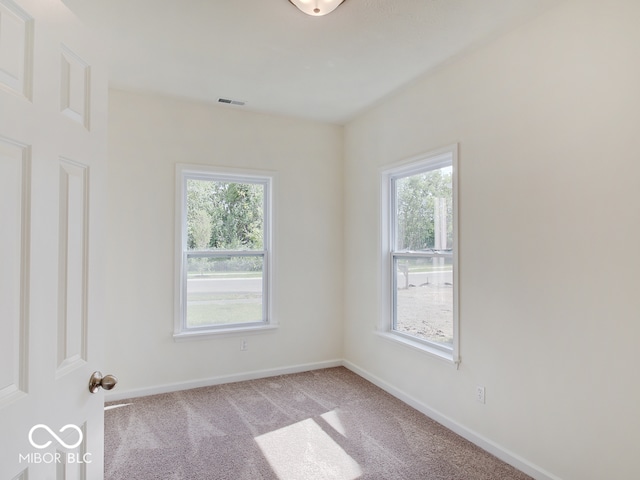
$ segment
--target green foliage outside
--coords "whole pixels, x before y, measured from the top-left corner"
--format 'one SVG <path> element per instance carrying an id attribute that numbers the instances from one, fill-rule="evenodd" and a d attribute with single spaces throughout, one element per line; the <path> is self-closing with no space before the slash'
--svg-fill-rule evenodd
<path id="1" fill-rule="evenodd" d="M 187 184 L 187 245 L 190 250 L 224 249 L 231 250 L 261 250 L 263 246 L 263 206 L 264 188 L 262 184 L 236 183 L 188 179 Z"/>
<path id="2" fill-rule="evenodd" d="M 264 186 L 259 184 L 187 179 L 187 246 L 189 250 L 232 250 L 247 251 L 263 249 L 264 222 L 263 210 L 264 198 Z M 187 270 L 191 273 L 221 272 L 228 271 L 262 271 L 262 257 L 231 256 L 224 258 L 189 258 Z"/>
<path id="3" fill-rule="evenodd" d="M 452 174 L 450 166 L 439 169 L 402 178 L 396 180 L 397 230 L 397 249 L 415 251 L 431 249 L 447 250 L 452 248 L 453 235 Z M 443 241 L 437 241 L 436 237 L 439 232 Z"/>

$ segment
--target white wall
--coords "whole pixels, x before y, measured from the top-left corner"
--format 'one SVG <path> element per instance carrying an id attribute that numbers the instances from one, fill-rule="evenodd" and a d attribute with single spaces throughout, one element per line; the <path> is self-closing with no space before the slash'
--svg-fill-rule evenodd
<path id="1" fill-rule="evenodd" d="M 640 281 L 640 1 L 575 0 L 566 2 L 503 37 L 438 69 L 349 123 L 345 132 L 345 358 L 362 370 L 539 469 L 539 476 L 578 480 L 601 479 L 629 480 L 639 478 L 640 407 Z M 380 298 L 379 225 L 379 168 L 402 159 L 456 142 L 460 145 L 460 281 L 461 369 L 374 336 Z M 486 405 L 474 401 L 475 385 L 486 386 Z"/>
<path id="2" fill-rule="evenodd" d="M 342 127 L 245 112 L 239 110 L 113 90 L 110 94 L 109 127 L 109 219 L 107 232 L 108 250 L 106 359 L 105 370 L 116 374 L 120 381 L 116 393 L 121 397 L 139 390 L 146 392 L 165 385 L 182 384 L 264 370 L 273 370 L 342 359 Z M 231 167 L 273 170 L 278 177 L 274 196 L 274 223 L 275 272 L 274 315 L 281 325 L 277 332 L 179 342 L 173 340 L 175 163 L 205 164 Z M 240 352 L 241 338 L 248 339 L 248 351 Z"/>

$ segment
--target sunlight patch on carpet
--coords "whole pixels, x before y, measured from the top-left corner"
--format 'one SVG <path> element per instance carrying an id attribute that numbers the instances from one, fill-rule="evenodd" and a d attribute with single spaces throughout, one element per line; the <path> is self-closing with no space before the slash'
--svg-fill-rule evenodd
<path id="1" fill-rule="evenodd" d="M 330 426 L 344 437 L 346 437 L 346 429 L 342 423 L 336 410 L 332 410 L 321 415 L 321 418 L 329 424 Z"/>
<path id="2" fill-rule="evenodd" d="M 363 472 L 357 462 L 350 456 L 312 419 L 308 419 L 259 436 L 255 440 L 274 471 L 280 480 L 298 480 L 303 478 L 307 480 L 354 480 L 361 476 Z"/>
<path id="3" fill-rule="evenodd" d="M 132 405 L 132 403 L 126 403 L 124 404 L 117 404 L 105 406 L 104 409 L 106 411 L 118 408 L 120 408 Z"/>

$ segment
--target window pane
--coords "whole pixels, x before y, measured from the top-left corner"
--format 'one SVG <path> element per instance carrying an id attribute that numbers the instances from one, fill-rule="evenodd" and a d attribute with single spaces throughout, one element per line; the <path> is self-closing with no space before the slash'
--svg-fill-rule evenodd
<path id="1" fill-rule="evenodd" d="M 192 328 L 230 324 L 238 324 L 262 322 L 264 318 L 263 311 L 263 268 L 264 260 L 263 256 L 231 256 L 227 257 L 203 258 L 188 257 L 186 328 Z"/>
<path id="2" fill-rule="evenodd" d="M 395 315 L 393 329 L 399 332 L 408 334 L 426 340 L 448 346 L 453 344 L 453 279 L 452 258 L 395 258 L 394 260 L 394 280 L 396 288 L 396 296 Z"/>
<path id="3" fill-rule="evenodd" d="M 425 172 L 395 179 L 396 196 L 395 201 L 396 213 L 396 251 L 418 251 L 433 250 L 440 251 L 453 249 L 453 213 L 452 190 L 452 167 L 449 166 Z"/>
<path id="4" fill-rule="evenodd" d="M 236 183 L 224 181 L 193 179 L 187 179 L 187 250 L 262 250 L 264 233 L 264 205 L 265 185 L 256 183 Z"/>

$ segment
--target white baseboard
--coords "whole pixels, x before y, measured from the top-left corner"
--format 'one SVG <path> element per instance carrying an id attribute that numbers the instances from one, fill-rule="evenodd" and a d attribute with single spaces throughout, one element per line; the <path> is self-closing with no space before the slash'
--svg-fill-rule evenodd
<path id="1" fill-rule="evenodd" d="M 552 474 L 481 435 L 467 428 L 441 413 L 363 369 L 344 359 L 343 366 L 377 386 L 442 425 L 500 459 L 537 480 L 561 480 L 560 478 Z"/>
<path id="2" fill-rule="evenodd" d="M 321 362 L 297 365 L 286 367 L 253 371 L 243 373 L 226 375 L 163 385 L 130 390 L 122 390 L 110 392 L 105 392 L 105 402 L 110 402 L 139 397 L 172 392 L 189 389 L 243 381 L 271 377 L 280 375 L 296 373 L 334 367 L 343 366 L 343 360 L 331 360 Z"/>

